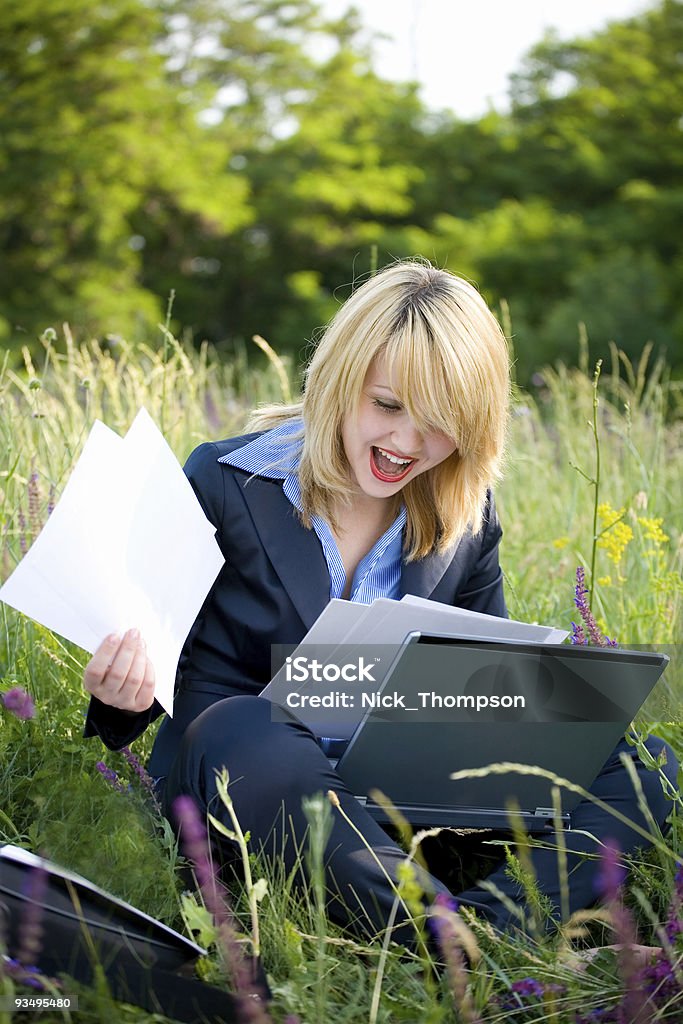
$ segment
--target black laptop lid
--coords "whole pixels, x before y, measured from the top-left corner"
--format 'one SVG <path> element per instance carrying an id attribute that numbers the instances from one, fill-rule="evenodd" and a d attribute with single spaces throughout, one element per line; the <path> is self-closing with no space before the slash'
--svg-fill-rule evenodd
<path id="1" fill-rule="evenodd" d="M 356 796 L 377 788 L 398 806 L 485 809 L 503 813 L 512 799 L 528 814 L 552 806 L 552 781 L 516 773 L 452 781 L 450 773 L 506 761 L 539 766 L 588 789 L 661 674 L 668 659 L 660 654 L 588 647 L 463 640 L 414 634 L 407 640 L 386 677 L 381 692 L 381 706 L 369 709 L 336 768 Z M 562 790 L 563 811 L 572 811 L 581 796 Z"/>

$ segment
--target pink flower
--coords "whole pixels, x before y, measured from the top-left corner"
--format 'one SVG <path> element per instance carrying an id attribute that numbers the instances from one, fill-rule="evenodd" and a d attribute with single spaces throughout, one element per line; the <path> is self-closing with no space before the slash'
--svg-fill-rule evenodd
<path id="1" fill-rule="evenodd" d="M 16 686 L 0 696 L 5 709 L 21 720 L 27 720 L 35 717 L 35 706 L 31 697 L 25 690 L 18 686 Z"/>

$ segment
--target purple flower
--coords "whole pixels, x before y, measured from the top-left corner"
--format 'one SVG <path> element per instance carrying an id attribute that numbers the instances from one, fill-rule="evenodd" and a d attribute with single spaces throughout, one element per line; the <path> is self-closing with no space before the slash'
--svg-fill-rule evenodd
<path id="1" fill-rule="evenodd" d="M 459 902 L 451 895 L 444 892 L 439 892 L 435 897 L 432 906 L 432 911 L 427 918 L 427 927 L 440 945 L 446 937 L 452 930 L 448 924 L 448 914 L 459 912 Z"/>
<path id="2" fill-rule="evenodd" d="M 23 512 L 20 508 L 17 514 L 19 526 L 19 543 L 22 556 L 26 555 L 28 548 L 26 533 L 26 520 Z"/>
<path id="3" fill-rule="evenodd" d="M 601 1007 L 593 1009 L 586 1014 L 578 1014 L 575 1018 L 575 1024 L 621 1024 L 622 1020 L 619 1008 L 615 1006 L 609 1007 Z"/>
<path id="4" fill-rule="evenodd" d="M 40 514 L 41 498 L 38 473 L 33 471 L 30 476 L 27 487 L 29 523 L 32 537 L 36 537 L 41 527 L 41 518 Z"/>
<path id="5" fill-rule="evenodd" d="M 615 841 L 608 839 L 605 843 L 600 860 L 599 868 L 596 874 L 596 886 L 597 894 L 604 900 L 610 902 L 618 899 L 620 891 L 626 876 L 626 871 L 620 861 L 620 850 L 618 845 Z"/>
<path id="6" fill-rule="evenodd" d="M 156 809 L 160 810 L 159 802 L 155 791 L 154 782 L 152 778 L 136 756 L 128 747 L 124 747 L 120 750 L 127 762 L 139 779 L 144 789 L 151 798 Z"/>
<path id="7" fill-rule="evenodd" d="M 678 861 L 677 870 L 674 877 L 675 895 L 679 902 L 683 903 L 683 861 Z"/>
<path id="8" fill-rule="evenodd" d="M 17 959 L 6 957 L 0 964 L 0 977 L 4 973 L 18 983 L 51 993 L 56 989 L 63 990 L 62 982 L 53 977 L 48 977 L 36 966 L 32 965 L 26 966 Z"/>
<path id="9" fill-rule="evenodd" d="M 643 967 L 640 973 L 640 982 L 643 989 L 650 997 L 651 1002 L 660 1007 L 665 1008 L 680 992 L 680 985 L 672 964 L 663 951 L 656 954 L 652 961 Z"/>
<path id="10" fill-rule="evenodd" d="M 441 892 L 436 895 L 427 920 L 430 929 L 439 947 L 445 964 L 451 993 L 454 1003 L 460 1011 L 460 1019 L 466 1024 L 470 1024 L 479 1019 L 475 1014 L 467 988 L 467 970 L 465 958 L 458 936 L 455 919 L 459 908 L 458 901 L 448 893 Z"/>
<path id="11" fill-rule="evenodd" d="M 251 967 L 244 956 L 236 935 L 236 930 L 225 890 L 217 878 L 212 863 L 207 833 L 195 803 L 191 797 L 181 795 L 173 801 L 173 811 L 179 826 L 181 843 L 186 856 L 192 861 L 197 879 L 207 908 L 214 918 L 218 931 L 219 942 L 237 994 L 238 1004 L 238 1019 L 245 1024 L 271 1024 L 271 1019 L 263 1007 L 261 992 L 253 980 Z"/>
<path id="12" fill-rule="evenodd" d="M 218 926 L 228 921 L 226 892 L 216 877 L 211 858 L 207 834 L 194 801 L 188 796 L 178 796 L 174 802 L 173 810 L 180 828 L 180 836 L 184 853 L 192 862 L 198 883 L 208 909 Z"/>
<path id="13" fill-rule="evenodd" d="M 7 710 L 20 720 L 27 720 L 35 717 L 35 705 L 30 695 L 21 687 L 15 686 L 1 696 L 2 703 Z"/>
<path id="14" fill-rule="evenodd" d="M 623 999 L 618 1009 L 619 1015 L 617 1019 L 620 1023 L 643 1024 L 650 1019 L 647 1005 L 648 997 L 642 982 L 642 970 L 639 966 L 634 949 L 637 942 L 636 928 L 632 915 L 621 899 L 621 891 L 626 872 L 620 861 L 620 852 L 618 844 L 612 840 L 607 840 L 604 847 L 597 876 L 597 888 L 609 911 L 612 926 L 617 944 L 617 963 L 623 986 Z"/>
<path id="15" fill-rule="evenodd" d="M 668 938 L 671 943 L 675 942 L 679 935 L 683 934 L 683 921 L 680 916 L 683 912 L 683 862 L 679 861 L 674 878 L 674 888 L 668 914 L 665 930 Z"/>
<path id="16" fill-rule="evenodd" d="M 575 603 L 587 630 L 592 644 L 599 646 L 617 646 L 617 642 L 603 635 L 598 626 L 586 598 L 588 591 L 585 585 L 585 570 L 580 565 L 576 570 Z M 582 628 L 578 626 L 582 640 L 576 640 L 572 639 L 572 643 L 586 643 L 585 634 Z"/>
<path id="17" fill-rule="evenodd" d="M 109 768 L 102 760 L 96 764 L 96 768 L 100 773 L 111 785 L 115 789 L 119 792 L 125 792 L 125 788 L 119 779 L 117 772 L 113 769 Z"/>
<path id="18" fill-rule="evenodd" d="M 553 994 L 560 996 L 565 994 L 566 990 L 565 986 L 557 984 L 544 984 L 531 976 L 513 982 L 504 999 L 499 1002 L 500 1008 L 511 1015 L 510 1020 L 518 1020 L 513 1011 L 519 1011 L 527 1009 L 536 1011 L 539 1007 L 539 1001 L 543 1000 L 546 995 Z"/>
<path id="19" fill-rule="evenodd" d="M 585 634 L 583 627 L 579 624 L 572 622 L 571 625 L 571 645 L 588 645 L 588 640 Z"/>
<path id="20" fill-rule="evenodd" d="M 18 943 L 17 960 L 28 970 L 27 965 L 34 964 L 38 958 L 42 947 L 43 929 L 42 921 L 43 911 L 43 903 L 48 884 L 48 877 L 47 870 L 40 864 L 29 871 L 25 881 L 23 895 L 25 899 L 18 934 Z"/>
<path id="21" fill-rule="evenodd" d="M 544 986 L 538 980 L 531 977 L 527 977 L 513 983 L 511 987 L 512 992 L 525 997 L 532 996 L 539 999 L 543 997 L 544 993 Z"/>

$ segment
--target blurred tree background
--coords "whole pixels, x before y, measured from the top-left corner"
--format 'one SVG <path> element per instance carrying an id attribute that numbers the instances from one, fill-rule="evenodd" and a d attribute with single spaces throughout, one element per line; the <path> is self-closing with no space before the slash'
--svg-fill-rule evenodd
<path id="1" fill-rule="evenodd" d="M 198 342 L 207 338 L 228 355 L 257 332 L 298 360 L 315 331 L 349 294 L 353 280 L 393 258 L 419 254 L 474 280 L 494 307 L 509 306 L 520 381 L 550 359 L 575 360 L 580 321 L 586 325 L 593 355 L 604 354 L 611 339 L 634 358 L 650 340 L 680 374 L 683 367 L 683 2 L 664 0 L 643 14 L 570 43 L 548 35 L 532 50 L 511 82 L 511 110 L 468 122 L 424 107 L 414 86 L 387 82 L 376 75 L 357 11 L 331 22 L 311 0 L 0 0 L 0 344 L 13 350 L 32 343 L 46 326 L 68 321 L 76 335 L 150 337 L 174 290 L 173 328 Z"/>

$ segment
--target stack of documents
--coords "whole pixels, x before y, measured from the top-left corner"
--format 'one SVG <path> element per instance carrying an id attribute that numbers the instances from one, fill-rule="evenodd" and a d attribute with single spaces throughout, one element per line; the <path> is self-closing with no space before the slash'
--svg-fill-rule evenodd
<path id="1" fill-rule="evenodd" d="M 156 698 L 171 715 L 176 670 L 183 643 L 224 561 L 215 538 L 215 529 L 204 514 L 176 458 L 147 412 L 141 409 L 124 439 L 97 420 L 57 505 L 37 539 L 0 591 L 0 599 L 91 653 L 95 651 L 107 635 L 135 627 L 142 633 L 156 676 Z"/>
<path id="2" fill-rule="evenodd" d="M 383 598 L 366 605 L 335 599 L 330 601 L 302 641 L 260 695 L 275 704 L 289 708 L 319 736 L 349 739 L 362 716 L 358 702 L 340 705 L 333 701 L 326 704 L 321 698 L 338 693 L 338 666 L 371 664 L 371 671 L 366 673 L 365 691 L 378 692 L 399 648 L 410 634 L 415 632 L 454 638 L 472 638 L 491 641 L 511 641 L 541 644 L 559 644 L 568 636 L 567 632 L 550 626 L 530 624 L 467 610 L 411 595 L 406 595 L 399 601 Z M 305 675 L 306 666 L 320 664 L 317 680 Z M 316 694 L 315 707 L 300 695 Z M 321 704 L 333 710 L 326 714 L 320 710 Z M 324 666 L 332 667 L 328 678 Z"/>

